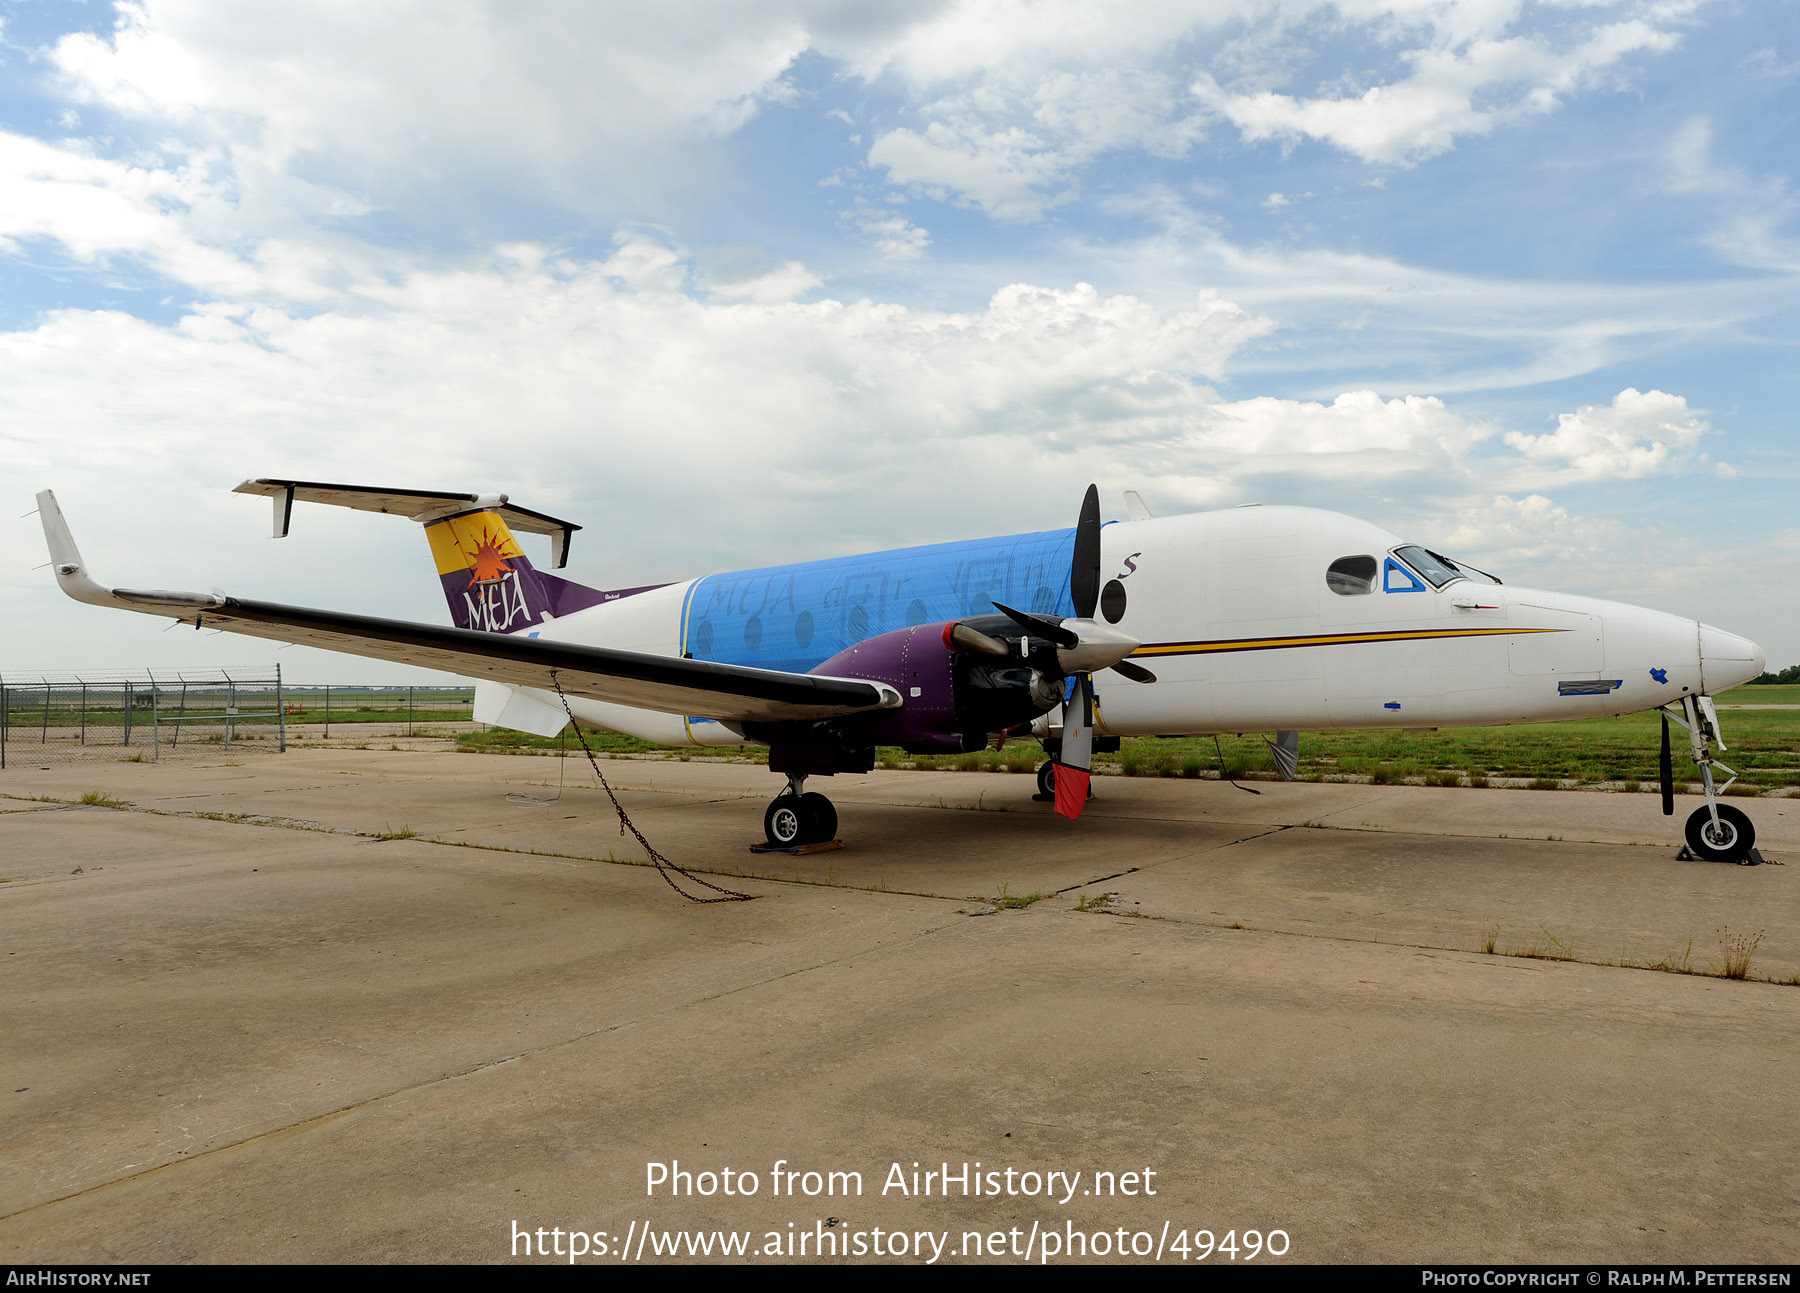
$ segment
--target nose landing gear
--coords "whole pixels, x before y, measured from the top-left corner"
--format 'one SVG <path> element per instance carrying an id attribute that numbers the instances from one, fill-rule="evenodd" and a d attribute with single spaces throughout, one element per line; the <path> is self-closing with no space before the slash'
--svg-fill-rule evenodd
<path id="1" fill-rule="evenodd" d="M 770 846 L 782 848 L 822 843 L 835 839 L 838 822 L 836 810 L 828 798 L 815 792 L 804 792 L 805 775 L 789 773 L 789 787 L 771 802 L 765 812 L 765 835 Z"/>
<path id="2" fill-rule="evenodd" d="M 1663 713 L 1688 730 L 1693 761 L 1701 770 L 1706 804 L 1689 815 L 1683 832 L 1687 844 L 1681 855 L 1685 859 L 1755 865 L 1764 860 L 1755 847 L 1755 829 L 1747 814 L 1734 806 L 1719 804 L 1718 797 L 1736 781 L 1738 773 L 1712 756 L 1709 747 L 1716 742 L 1721 750 L 1726 748 L 1720 736 L 1716 711 L 1711 697 L 1690 695 L 1682 698 L 1680 715 L 1665 706 Z M 1668 735 L 1665 721 L 1662 769 L 1665 815 L 1673 814 L 1672 783 L 1667 747 Z M 1713 769 L 1715 765 L 1731 775 L 1723 786 L 1715 786 Z"/>

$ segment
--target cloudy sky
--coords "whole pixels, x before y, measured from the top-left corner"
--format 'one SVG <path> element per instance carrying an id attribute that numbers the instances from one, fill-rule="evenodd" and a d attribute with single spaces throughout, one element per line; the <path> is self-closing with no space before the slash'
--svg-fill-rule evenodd
<path id="1" fill-rule="evenodd" d="M 0 0 L 0 552 L 0 671 L 281 662 L 296 681 L 386 680 L 404 671 L 78 607 L 53 591 L 31 494 L 54 487 L 98 576 L 114 584 L 189 587 L 438 621 L 445 615 L 422 537 L 401 521 L 312 508 L 274 543 L 263 503 L 228 491 L 254 475 L 490 491 L 584 523 L 568 574 L 602 586 L 1071 522 L 1090 479 L 1114 516 L 1133 487 L 1161 514 L 1262 500 L 1347 510 L 1522 582 L 1611 597 L 1699 616 L 1762 641 L 1774 667 L 1800 661 L 1794 410 L 1800 402 L 1800 6 L 1751 0 L 720 0 L 223 4 L 199 0 Z"/>

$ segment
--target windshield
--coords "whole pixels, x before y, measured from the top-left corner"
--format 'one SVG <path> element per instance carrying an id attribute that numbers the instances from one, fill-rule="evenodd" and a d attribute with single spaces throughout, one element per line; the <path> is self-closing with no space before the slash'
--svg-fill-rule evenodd
<path id="1" fill-rule="evenodd" d="M 1394 549 L 1394 555 L 1404 561 L 1436 588 L 1441 588 L 1454 580 L 1466 578 L 1475 582 L 1499 585 L 1503 582 L 1498 578 L 1465 563 L 1457 562 L 1417 545 L 1409 545 Z"/>

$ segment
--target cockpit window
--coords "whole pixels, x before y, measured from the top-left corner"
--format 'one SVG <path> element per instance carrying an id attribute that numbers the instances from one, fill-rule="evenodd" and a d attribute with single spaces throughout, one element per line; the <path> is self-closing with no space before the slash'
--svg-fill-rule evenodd
<path id="1" fill-rule="evenodd" d="M 1377 559 L 1370 555 L 1353 555 L 1339 558 L 1328 567 L 1326 578 L 1327 587 L 1333 592 L 1345 596 L 1370 594 L 1374 592 L 1378 568 Z"/>
<path id="2" fill-rule="evenodd" d="M 1497 577 L 1461 562 L 1457 562 L 1417 545 L 1409 545 L 1394 549 L 1394 555 L 1402 560 L 1436 588 L 1441 588 L 1453 581 L 1465 578 L 1475 582 L 1499 585 L 1503 582 Z"/>

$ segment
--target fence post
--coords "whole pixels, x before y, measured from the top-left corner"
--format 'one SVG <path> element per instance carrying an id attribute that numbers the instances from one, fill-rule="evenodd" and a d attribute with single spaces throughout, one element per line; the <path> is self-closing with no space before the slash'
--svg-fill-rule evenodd
<path id="1" fill-rule="evenodd" d="M 8 691 L 3 679 L 0 679 L 0 771 L 6 767 L 6 750 L 7 730 L 9 723 Z"/>
<path id="2" fill-rule="evenodd" d="M 328 740 L 330 735 L 331 695 L 331 689 L 329 683 L 325 689 L 325 706 L 324 739 Z"/>
<path id="3" fill-rule="evenodd" d="M 285 753 L 285 709 L 283 701 L 283 695 L 281 673 L 281 667 L 278 662 L 275 667 L 276 675 L 276 703 L 277 707 L 279 739 L 278 752 Z"/>
<path id="4" fill-rule="evenodd" d="M 129 748 L 131 738 L 133 705 L 133 686 L 129 680 L 124 683 L 122 695 L 123 719 L 123 744 Z"/>
<path id="5" fill-rule="evenodd" d="M 41 678 L 44 687 L 43 698 L 43 706 L 42 727 L 40 743 L 47 745 L 47 732 L 51 690 L 46 678 Z"/>
<path id="6" fill-rule="evenodd" d="M 227 674 L 227 686 L 226 709 L 224 717 L 225 735 L 223 749 L 228 752 L 230 747 L 233 732 L 234 720 L 234 712 L 236 708 L 235 683 Z"/>
<path id="7" fill-rule="evenodd" d="M 413 734 L 413 726 L 414 688 L 409 685 L 408 692 L 407 729 L 407 736 L 410 738 Z"/>
<path id="8" fill-rule="evenodd" d="M 80 744 L 85 747 L 85 730 L 86 702 L 87 698 L 85 680 L 81 680 L 80 723 Z"/>
<path id="9" fill-rule="evenodd" d="M 158 688 L 151 674 L 152 719 L 153 735 L 153 761 L 160 762 L 160 730 L 158 696 Z"/>

